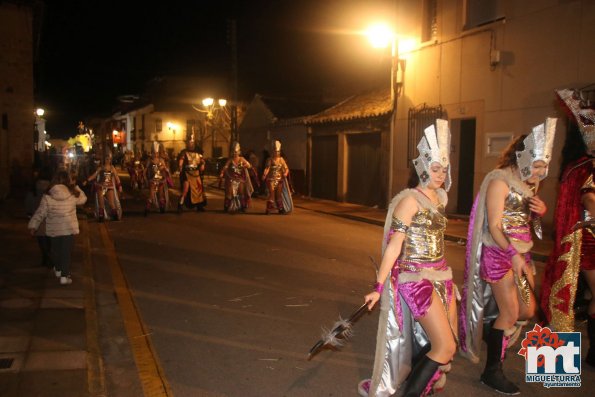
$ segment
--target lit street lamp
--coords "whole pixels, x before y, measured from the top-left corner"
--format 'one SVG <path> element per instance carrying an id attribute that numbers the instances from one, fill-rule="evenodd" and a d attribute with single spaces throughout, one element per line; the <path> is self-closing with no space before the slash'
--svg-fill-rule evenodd
<path id="1" fill-rule="evenodd" d="M 37 108 L 35 111 L 35 120 L 34 124 L 35 126 L 34 143 L 34 147 L 36 151 L 42 152 L 46 150 L 46 139 L 45 124 L 46 120 L 43 117 L 45 110 L 41 108 Z"/>
<path id="2" fill-rule="evenodd" d="M 392 198 L 393 173 L 394 163 L 394 139 L 396 132 L 397 108 L 397 99 L 399 95 L 403 80 L 402 75 L 404 71 L 404 60 L 399 60 L 397 35 L 386 25 L 378 24 L 367 28 L 366 35 L 374 48 L 387 48 L 390 44 L 391 50 L 391 78 L 390 82 L 391 100 L 391 115 L 389 135 L 389 164 L 387 194 L 387 204 Z"/>
<path id="3" fill-rule="evenodd" d="M 192 107 L 198 111 L 205 114 L 205 133 L 208 132 L 209 122 L 211 125 L 211 157 L 215 157 L 216 137 L 215 121 L 221 114 L 227 118 L 228 116 L 231 121 L 231 116 L 227 108 L 227 100 L 222 98 L 216 100 L 210 96 L 201 101 L 204 109 L 194 106 Z M 233 141 L 233 135 L 231 140 Z"/>

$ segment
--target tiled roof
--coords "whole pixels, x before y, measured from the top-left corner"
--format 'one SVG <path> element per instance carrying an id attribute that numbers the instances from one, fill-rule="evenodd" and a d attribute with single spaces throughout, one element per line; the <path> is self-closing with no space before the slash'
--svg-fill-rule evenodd
<path id="1" fill-rule="evenodd" d="M 260 99 L 277 119 L 292 119 L 315 114 L 328 107 L 329 103 L 323 103 L 320 101 L 313 101 L 294 99 L 290 98 L 270 97 L 262 95 L 258 95 Z"/>
<path id="2" fill-rule="evenodd" d="M 382 116 L 390 113 L 392 105 L 390 93 L 390 88 L 380 89 L 370 91 L 350 97 L 336 105 L 325 110 L 319 113 L 309 117 L 305 121 L 306 124 L 313 124 L 345 121 Z"/>

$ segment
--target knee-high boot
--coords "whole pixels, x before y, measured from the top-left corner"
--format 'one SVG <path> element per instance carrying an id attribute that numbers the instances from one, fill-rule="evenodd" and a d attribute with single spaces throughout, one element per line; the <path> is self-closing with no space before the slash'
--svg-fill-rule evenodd
<path id="1" fill-rule="evenodd" d="M 431 359 L 426 355 L 417 361 L 410 374 L 402 396 L 405 397 L 415 397 L 426 396 L 432 393 L 432 387 L 443 375 L 442 371 L 438 368 L 443 365 Z"/>
<path id="2" fill-rule="evenodd" d="M 595 366 L 595 314 L 589 314 L 587 320 L 587 327 L 589 342 L 589 348 L 587 356 L 585 362 L 591 366 Z"/>
<path id="3" fill-rule="evenodd" d="M 504 335 L 504 331 L 496 328 L 491 328 L 490 332 L 487 338 L 487 356 L 486 365 L 483 373 L 481 376 L 481 381 L 488 386 L 503 394 L 514 395 L 519 394 L 520 392 L 519 388 L 505 377 L 502 368 L 509 337 Z"/>

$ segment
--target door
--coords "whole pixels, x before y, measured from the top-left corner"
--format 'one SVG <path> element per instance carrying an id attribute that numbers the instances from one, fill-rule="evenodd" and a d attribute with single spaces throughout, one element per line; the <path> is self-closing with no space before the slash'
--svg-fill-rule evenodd
<path id="1" fill-rule="evenodd" d="M 347 202 L 354 203 L 370 206 L 381 206 L 383 201 L 382 197 L 380 165 L 381 156 L 380 154 L 381 138 L 380 133 L 365 133 L 361 134 L 352 134 L 347 136 L 348 163 L 347 166 Z"/>
<path id="2" fill-rule="evenodd" d="M 336 135 L 333 136 L 312 136 L 312 196 L 319 198 L 333 200 L 337 200 L 337 179 L 338 147 L 338 139 Z"/>
<path id="3" fill-rule="evenodd" d="M 476 127 L 476 119 L 465 119 L 460 121 L 460 143 L 458 171 L 457 210 L 457 214 L 469 214 L 471 210 L 473 201 L 474 165 L 475 149 Z"/>

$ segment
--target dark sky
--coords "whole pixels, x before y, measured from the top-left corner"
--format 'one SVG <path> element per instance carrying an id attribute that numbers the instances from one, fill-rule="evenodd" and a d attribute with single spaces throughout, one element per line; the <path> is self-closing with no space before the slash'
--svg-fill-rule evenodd
<path id="1" fill-rule="evenodd" d="M 239 100 L 250 100 L 255 93 L 291 96 L 340 96 L 388 82 L 388 52 L 371 49 L 365 39 L 355 33 L 376 20 L 386 20 L 391 14 L 392 0 L 169 0 L 156 7 L 147 2 L 56 0 L 46 2 L 42 25 L 41 45 L 36 70 L 38 106 L 46 107 L 47 130 L 53 137 L 73 135 L 78 120 L 94 116 L 109 115 L 118 95 L 142 93 L 145 83 L 155 76 L 174 74 L 192 75 L 203 78 L 218 77 L 229 79 L 232 64 L 228 33 L 228 19 L 237 20 L 238 94 Z"/>

